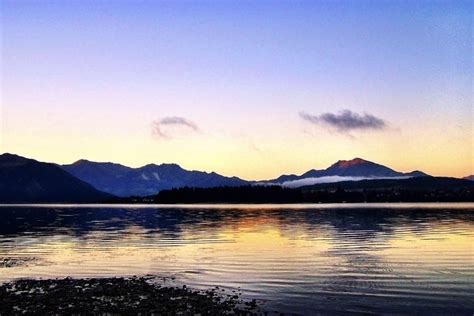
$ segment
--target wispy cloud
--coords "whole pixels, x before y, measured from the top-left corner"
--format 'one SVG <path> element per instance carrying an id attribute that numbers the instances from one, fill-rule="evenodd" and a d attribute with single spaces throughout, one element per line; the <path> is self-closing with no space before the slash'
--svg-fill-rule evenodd
<path id="1" fill-rule="evenodd" d="M 282 183 L 282 186 L 293 188 L 302 187 L 302 186 L 318 184 L 329 183 L 334 183 L 348 181 L 374 180 L 377 179 L 405 179 L 410 178 L 409 176 L 389 177 L 364 177 L 342 176 L 327 176 L 323 177 L 316 178 L 312 177 L 289 181 Z"/>
<path id="2" fill-rule="evenodd" d="M 359 114 L 346 109 L 338 113 L 324 113 L 320 115 L 313 115 L 303 111 L 298 114 L 304 120 L 313 124 L 324 125 L 334 128 L 340 132 L 349 132 L 355 130 L 379 130 L 387 128 L 387 123 L 382 119 L 367 113 Z"/>
<path id="3" fill-rule="evenodd" d="M 159 120 L 152 121 L 152 135 L 161 138 L 169 138 L 173 135 L 170 134 L 170 129 L 177 127 L 183 127 L 193 131 L 199 131 L 199 127 L 193 122 L 183 117 L 174 116 L 170 117 L 165 117 Z"/>

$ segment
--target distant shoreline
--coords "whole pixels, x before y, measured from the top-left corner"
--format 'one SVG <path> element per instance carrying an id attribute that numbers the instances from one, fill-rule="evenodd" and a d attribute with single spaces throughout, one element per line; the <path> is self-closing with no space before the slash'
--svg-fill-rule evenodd
<path id="1" fill-rule="evenodd" d="M 268 186 L 260 185 L 206 187 L 183 187 L 160 191 L 153 195 L 120 197 L 97 191 L 102 195 L 88 198 L 82 197 L 78 199 L 67 196 L 48 196 L 38 197 L 19 195 L 15 198 L 0 198 L 0 203 L 9 204 L 41 204 L 45 203 L 68 204 L 106 204 L 110 205 L 119 204 L 160 204 L 164 205 L 183 204 L 292 204 L 340 204 L 359 203 L 363 204 L 378 203 L 425 203 L 474 202 L 474 181 L 437 177 L 416 177 L 418 178 L 401 179 L 348 181 L 333 183 L 327 183 L 296 188 L 273 185 Z"/>

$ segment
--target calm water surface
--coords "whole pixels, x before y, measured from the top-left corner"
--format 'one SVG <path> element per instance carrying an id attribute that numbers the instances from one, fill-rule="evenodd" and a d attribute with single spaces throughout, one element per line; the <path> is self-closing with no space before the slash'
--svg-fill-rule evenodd
<path id="1" fill-rule="evenodd" d="M 17 265 L 7 264 L 0 265 L 0 281 L 29 277 L 44 278 L 72 276 L 77 277 L 90 277 L 140 275 L 151 274 L 176 278 L 167 282 L 202 288 L 221 286 L 231 289 L 242 287 L 245 298 L 264 299 L 266 310 L 308 315 L 320 314 L 366 313 L 403 314 L 407 313 L 472 315 L 474 311 L 474 204 L 410 204 L 386 205 L 337 205 L 273 206 L 269 205 L 211 206 L 86 206 L 0 206 L 0 259 L 18 258 Z"/>

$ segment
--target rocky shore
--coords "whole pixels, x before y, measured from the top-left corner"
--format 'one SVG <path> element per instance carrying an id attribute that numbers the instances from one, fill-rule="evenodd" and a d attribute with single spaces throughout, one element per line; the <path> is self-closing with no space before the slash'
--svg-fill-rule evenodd
<path id="1" fill-rule="evenodd" d="M 205 291 L 191 289 L 185 286 L 179 287 L 162 286 L 144 277 L 120 278 L 111 278 L 76 279 L 72 278 L 40 280 L 18 280 L 0 285 L 0 315 L 195 315 L 266 315 L 260 309 L 256 300 L 244 301 L 241 297 L 241 293 L 236 290 L 229 292 L 217 287 Z"/>

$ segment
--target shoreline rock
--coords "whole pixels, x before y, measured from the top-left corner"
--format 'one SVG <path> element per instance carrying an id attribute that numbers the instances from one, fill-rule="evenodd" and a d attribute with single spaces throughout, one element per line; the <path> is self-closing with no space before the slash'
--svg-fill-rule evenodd
<path id="1" fill-rule="evenodd" d="M 260 304 L 256 300 L 244 301 L 239 290 L 235 290 L 229 293 L 223 289 L 217 287 L 206 290 L 189 289 L 185 284 L 181 287 L 174 287 L 164 286 L 151 282 L 149 278 L 141 277 L 124 278 L 119 276 L 112 278 L 95 278 L 77 279 L 73 278 L 36 280 L 32 279 L 18 280 L 6 283 L 0 285 L 0 315 L 195 315 L 266 315 L 260 308 Z"/>

